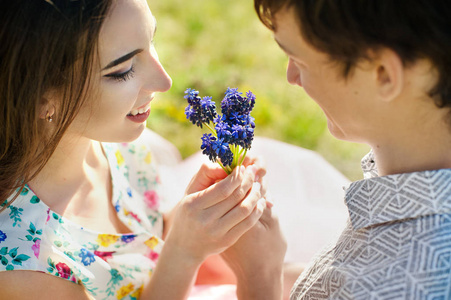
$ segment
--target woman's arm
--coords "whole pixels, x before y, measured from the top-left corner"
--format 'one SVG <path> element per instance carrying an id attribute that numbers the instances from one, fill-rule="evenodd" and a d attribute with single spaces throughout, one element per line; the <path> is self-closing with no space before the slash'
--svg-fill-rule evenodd
<path id="1" fill-rule="evenodd" d="M 6 271 L 0 272 L 0 279 L 1 285 L 0 300 L 21 299 L 34 299 L 39 300 L 56 299 L 79 300 L 90 300 L 94 299 L 89 295 L 87 291 L 83 286 L 55 276 L 35 271 L 26 271 L 18 270 L 16 271 Z"/>
<path id="2" fill-rule="evenodd" d="M 203 166 L 191 183 L 187 190 L 187 194 L 178 205 L 174 213 L 174 218 L 158 262 L 148 285 L 144 289 L 140 299 L 185 299 L 189 293 L 198 268 L 205 258 L 210 255 L 221 252 L 236 242 L 240 236 L 255 224 L 263 213 L 263 202 L 261 197 L 259 184 L 254 184 L 255 172 L 252 168 L 237 170 L 225 179 L 224 170 Z M 82 285 L 75 284 L 60 278 L 39 272 L 31 271 L 6 271 L 0 273 L 0 281 L 2 285 L 0 299 L 92 299 Z"/>

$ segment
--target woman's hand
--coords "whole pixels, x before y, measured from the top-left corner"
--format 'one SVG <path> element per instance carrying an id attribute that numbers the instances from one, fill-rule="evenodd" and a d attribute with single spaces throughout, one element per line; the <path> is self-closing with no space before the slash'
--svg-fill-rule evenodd
<path id="1" fill-rule="evenodd" d="M 194 177 L 187 189 L 185 196 L 176 207 L 173 215 L 172 226 L 168 234 L 165 247 L 171 247 L 179 250 L 179 254 L 195 264 L 199 264 L 207 257 L 212 254 L 218 254 L 235 243 L 241 235 L 254 226 L 262 214 L 266 204 L 261 194 L 261 184 L 254 181 L 258 168 L 253 165 L 237 167 L 227 178 L 223 170 L 215 166 L 203 165 L 200 170 Z"/>
<path id="2" fill-rule="evenodd" d="M 255 182 L 256 174 L 264 175 L 265 171 L 256 162 L 250 162 L 245 166 L 237 167 L 229 176 L 219 167 L 215 165 L 203 165 L 199 171 L 194 177 L 188 187 L 185 196 L 177 205 L 170 214 L 165 216 L 165 244 L 149 285 L 144 289 L 143 293 L 146 297 L 158 299 L 182 299 L 187 297 L 195 275 L 201 263 L 210 255 L 220 253 L 235 243 L 240 237 L 257 223 L 263 213 L 266 203 L 261 194 L 261 183 Z M 177 281 L 177 285 L 172 284 Z"/>

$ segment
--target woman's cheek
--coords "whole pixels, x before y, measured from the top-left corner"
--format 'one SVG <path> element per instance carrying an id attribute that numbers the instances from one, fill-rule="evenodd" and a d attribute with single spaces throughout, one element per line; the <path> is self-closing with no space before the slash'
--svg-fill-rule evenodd
<path id="1" fill-rule="evenodd" d="M 103 103 L 106 103 L 104 107 L 108 107 L 117 111 L 121 111 L 127 115 L 135 106 L 137 101 L 137 96 L 134 91 L 130 89 L 121 88 L 119 89 L 112 89 L 105 94 L 104 95 Z"/>

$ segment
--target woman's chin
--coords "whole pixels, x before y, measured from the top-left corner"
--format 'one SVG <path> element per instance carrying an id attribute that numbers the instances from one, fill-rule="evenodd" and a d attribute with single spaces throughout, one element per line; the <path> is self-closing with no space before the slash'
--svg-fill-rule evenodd
<path id="1" fill-rule="evenodd" d="M 139 138 L 145 129 L 146 127 L 146 122 L 145 122 L 141 124 L 140 124 L 139 128 L 136 129 L 128 133 L 123 142 L 131 142 Z"/>
<path id="2" fill-rule="evenodd" d="M 145 129 L 146 127 L 145 122 L 138 127 L 131 130 L 130 129 L 126 131 L 120 132 L 116 132 L 115 134 L 107 136 L 103 136 L 100 138 L 94 138 L 94 140 L 98 140 L 102 142 L 115 143 L 127 143 L 132 142 L 139 138 Z"/>

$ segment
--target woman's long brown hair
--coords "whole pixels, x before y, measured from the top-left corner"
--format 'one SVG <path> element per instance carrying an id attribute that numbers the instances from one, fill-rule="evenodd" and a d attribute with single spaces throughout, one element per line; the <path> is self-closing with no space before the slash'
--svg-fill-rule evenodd
<path id="1" fill-rule="evenodd" d="M 101 26 L 111 6 L 112 0 L 55 0 L 51 1 L 39 0 L 0 0 L 0 206 L 0 212 L 8 206 L 19 193 L 27 182 L 34 178 L 44 166 L 55 150 L 59 142 L 86 99 L 89 90 L 92 66 L 97 54 L 97 42 Z M 58 101 L 51 126 L 40 117 L 40 111 L 50 90 L 58 93 Z"/>

